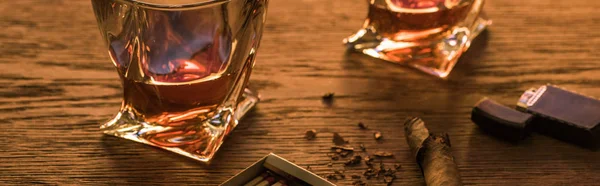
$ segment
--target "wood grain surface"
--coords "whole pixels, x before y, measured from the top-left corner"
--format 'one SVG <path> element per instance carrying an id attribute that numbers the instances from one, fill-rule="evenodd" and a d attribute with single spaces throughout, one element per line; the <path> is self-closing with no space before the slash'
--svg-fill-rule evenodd
<path id="1" fill-rule="evenodd" d="M 342 161 L 335 161 L 332 167 L 326 166 L 330 161 L 326 154 L 330 151 L 332 132 L 338 132 L 356 146 L 362 142 L 370 151 L 387 150 L 393 152 L 395 158 L 385 159 L 386 165 L 401 164 L 402 168 L 393 185 L 424 185 L 421 173 L 410 155 L 401 124 L 407 116 L 421 116 L 433 132 L 448 132 L 451 138 L 453 151 L 466 185 L 600 185 L 600 152 L 594 152 L 535 133 L 521 144 L 514 145 L 483 134 L 469 119 L 471 108 L 481 98 L 486 96 L 512 106 L 524 90 L 548 83 L 556 84 L 591 96 L 600 97 L 600 13 L 600 0 L 545 1 L 529 0 L 489 0 L 484 8 L 495 24 L 478 38 L 447 80 L 440 80 L 411 69 L 346 52 L 340 40 L 358 30 L 366 15 L 366 3 L 362 0 L 271 0 L 268 19 L 251 84 L 260 90 L 263 100 L 229 137 L 210 164 L 200 163 L 163 150 L 129 141 L 103 135 L 98 127 L 119 110 L 121 96 L 120 82 L 103 46 L 89 0 L 1 0 L 0 5 L 0 134 L 0 185 L 56 184 L 61 185 L 129 185 L 176 184 L 217 185 L 269 153 L 273 152 L 302 166 L 310 166 L 314 172 L 322 176 L 343 168 Z M 333 91 L 336 97 L 332 107 L 322 104 L 321 95 Z M 303 138 L 303 130 L 315 129 L 320 132 L 315 140 L 308 141 Z M 384 137 L 379 143 L 372 138 L 373 129 L 381 131 Z M 346 169 L 346 175 L 361 174 L 365 167 Z M 355 124 L 360 121 L 368 125 L 371 131 L 360 131 Z M 349 176 L 335 183 L 348 186 L 353 181 Z M 369 180 L 371 185 L 382 185 L 381 181 Z"/>

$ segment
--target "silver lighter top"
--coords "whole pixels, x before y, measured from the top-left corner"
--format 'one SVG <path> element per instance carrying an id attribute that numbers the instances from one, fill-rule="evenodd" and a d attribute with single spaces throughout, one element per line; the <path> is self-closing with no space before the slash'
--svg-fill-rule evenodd
<path id="1" fill-rule="evenodd" d="M 519 99 L 517 103 L 517 110 L 524 112 L 526 112 L 527 108 L 534 105 L 545 92 L 548 86 L 544 85 L 539 88 L 532 88 L 524 92 Z"/>

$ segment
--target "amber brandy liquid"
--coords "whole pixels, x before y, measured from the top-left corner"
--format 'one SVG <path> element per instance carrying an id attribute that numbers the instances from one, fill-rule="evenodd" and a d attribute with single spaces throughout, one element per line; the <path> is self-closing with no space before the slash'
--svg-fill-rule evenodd
<path id="1" fill-rule="evenodd" d="M 138 82 L 128 79 L 123 80 L 125 90 L 124 93 L 124 102 L 125 106 L 133 109 L 147 121 L 164 125 L 177 125 L 188 120 L 192 120 L 196 119 L 203 120 L 207 117 L 197 118 L 213 112 L 220 103 L 224 100 L 233 82 L 233 76 L 227 76 L 223 77 L 217 77 L 214 79 L 188 83 L 174 83 L 170 84 L 164 83 L 150 83 Z"/>
<path id="2" fill-rule="evenodd" d="M 367 24 L 373 27 L 379 35 L 398 41 L 408 41 L 434 37 L 438 34 L 452 28 L 464 19 L 470 11 L 472 3 L 467 0 L 374 0 L 373 3 L 369 3 L 369 11 Z"/>

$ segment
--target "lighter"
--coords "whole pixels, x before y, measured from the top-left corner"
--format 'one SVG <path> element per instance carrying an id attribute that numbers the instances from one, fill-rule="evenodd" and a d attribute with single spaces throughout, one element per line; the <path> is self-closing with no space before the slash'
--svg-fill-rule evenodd
<path id="1" fill-rule="evenodd" d="M 530 122 L 535 131 L 551 136 L 555 138 L 595 149 L 599 147 L 600 139 L 600 100 L 596 99 L 550 85 L 546 85 L 539 88 L 527 90 L 521 97 L 517 104 L 517 109 L 534 115 L 534 119 Z"/>
<path id="2" fill-rule="evenodd" d="M 551 85 L 546 85 L 536 89 L 534 88 L 524 92 L 518 102 L 517 107 L 518 112 L 487 99 L 481 101 L 473 108 L 471 119 L 484 130 L 490 133 L 512 141 L 517 141 L 521 139 L 528 133 L 530 128 L 534 131 L 565 141 L 593 149 L 600 147 L 600 100 L 589 97 Z"/>

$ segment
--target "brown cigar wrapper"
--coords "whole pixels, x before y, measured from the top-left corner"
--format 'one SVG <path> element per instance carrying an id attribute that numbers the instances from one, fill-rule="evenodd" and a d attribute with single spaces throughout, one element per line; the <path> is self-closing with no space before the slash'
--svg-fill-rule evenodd
<path id="1" fill-rule="evenodd" d="M 411 151 L 415 157 L 417 162 L 421 169 L 425 179 L 426 184 L 429 186 L 462 186 L 461 178 L 453 156 L 451 153 L 450 148 L 451 144 L 448 135 L 442 135 L 430 134 L 423 121 L 419 118 L 414 117 L 407 120 L 404 125 L 405 127 L 405 134 Z"/>

